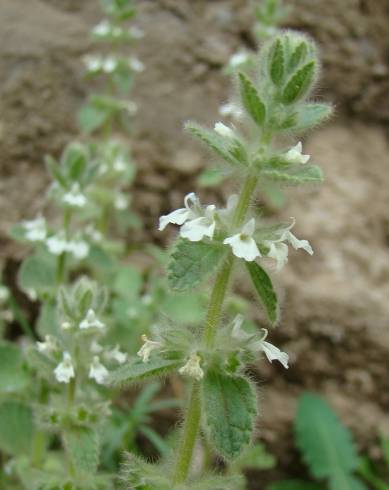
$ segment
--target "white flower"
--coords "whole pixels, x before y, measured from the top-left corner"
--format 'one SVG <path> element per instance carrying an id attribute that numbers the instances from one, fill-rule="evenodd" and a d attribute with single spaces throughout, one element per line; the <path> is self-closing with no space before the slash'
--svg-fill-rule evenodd
<path id="1" fill-rule="evenodd" d="M 61 363 L 54 369 L 54 374 L 58 382 L 65 383 L 69 383 L 71 378 L 75 378 L 75 373 L 71 357 L 69 353 L 65 351 L 63 354 L 63 359 Z"/>
<path id="2" fill-rule="evenodd" d="M 103 240 L 103 236 L 101 232 L 95 229 L 93 225 L 89 224 L 85 229 L 85 233 L 94 241 L 96 242 L 100 242 Z"/>
<path id="3" fill-rule="evenodd" d="M 0 302 L 4 302 L 9 299 L 10 294 L 8 288 L 4 286 L 0 285 Z"/>
<path id="4" fill-rule="evenodd" d="M 105 324 L 99 320 L 95 313 L 94 309 L 89 309 L 87 313 L 85 318 L 80 322 L 79 327 L 81 329 L 88 329 L 92 328 L 103 329 L 105 328 Z"/>
<path id="5" fill-rule="evenodd" d="M 100 56 L 90 55 L 88 55 L 83 58 L 84 63 L 86 67 L 89 72 L 94 73 L 102 69 L 103 62 Z"/>
<path id="6" fill-rule="evenodd" d="M 37 291 L 35 289 L 31 288 L 30 288 L 25 291 L 28 297 L 31 301 L 36 301 L 38 297 Z"/>
<path id="7" fill-rule="evenodd" d="M 288 369 L 289 357 L 287 353 L 283 352 L 278 348 L 270 343 L 265 341 L 266 337 L 267 339 L 268 331 L 265 329 L 263 329 L 265 334 L 263 338 L 259 341 L 253 344 L 250 348 L 254 351 L 263 351 L 270 363 L 274 360 L 278 360 L 284 367 L 284 368 Z"/>
<path id="8" fill-rule="evenodd" d="M 149 340 L 146 335 L 142 335 L 141 339 L 144 343 L 140 350 L 137 353 L 138 356 L 142 358 L 142 360 L 144 363 L 148 362 L 151 352 L 162 347 L 162 343 L 160 342 Z"/>
<path id="9" fill-rule="evenodd" d="M 229 139 L 233 139 L 235 136 L 235 134 L 233 130 L 221 122 L 217 122 L 214 126 L 214 131 L 221 136 Z"/>
<path id="10" fill-rule="evenodd" d="M 193 242 L 200 241 L 206 236 L 212 239 L 215 230 L 216 224 L 214 217 L 215 215 L 215 209 L 216 209 L 214 205 L 209 205 L 205 210 L 205 216 L 199 217 L 188 221 L 181 227 L 180 231 L 180 235 L 185 238 Z"/>
<path id="11" fill-rule="evenodd" d="M 127 197 L 123 194 L 122 193 L 118 193 L 115 198 L 114 203 L 114 207 L 118 210 L 123 210 L 127 209 L 128 205 L 128 201 Z"/>
<path id="12" fill-rule="evenodd" d="M 223 104 L 219 109 L 219 114 L 224 117 L 230 117 L 238 119 L 242 116 L 243 112 L 242 111 L 236 104 L 229 102 L 230 103 Z"/>
<path id="13" fill-rule="evenodd" d="M 54 255 L 60 255 L 68 250 L 68 242 L 66 241 L 63 233 L 60 233 L 52 236 L 46 240 L 46 244 L 49 251 L 51 253 Z"/>
<path id="14" fill-rule="evenodd" d="M 144 31 L 138 27 L 137 26 L 133 26 L 128 29 L 128 31 L 129 35 L 133 38 L 136 39 L 140 39 L 144 37 Z"/>
<path id="15" fill-rule="evenodd" d="M 230 66 L 234 68 L 235 68 L 245 63 L 249 60 L 249 56 L 250 57 L 248 53 L 243 51 L 241 51 L 232 55 L 229 61 Z"/>
<path id="16" fill-rule="evenodd" d="M 110 23 L 106 20 L 103 20 L 92 29 L 92 33 L 98 36 L 106 36 L 110 33 L 111 27 Z"/>
<path id="17" fill-rule="evenodd" d="M 125 171 L 127 167 L 127 163 L 123 156 L 120 156 L 116 158 L 113 163 L 113 168 L 115 171 L 120 173 Z"/>
<path id="18" fill-rule="evenodd" d="M 244 318 L 242 315 L 238 314 L 234 319 L 231 326 L 231 337 L 241 342 L 246 342 L 253 336 L 246 332 L 241 328 L 244 320 Z"/>
<path id="19" fill-rule="evenodd" d="M 127 359 L 127 353 L 121 352 L 118 345 L 116 345 L 115 348 L 105 354 L 106 359 L 111 359 L 115 360 L 119 364 L 123 364 Z"/>
<path id="20" fill-rule="evenodd" d="M 36 345 L 39 352 L 49 354 L 52 352 L 55 352 L 58 348 L 57 342 L 56 341 L 52 336 L 48 335 L 45 336 L 45 341 L 43 342 L 36 342 Z"/>
<path id="21" fill-rule="evenodd" d="M 100 345 L 96 339 L 93 339 L 90 346 L 90 351 L 95 354 L 99 354 L 103 351 L 103 347 Z"/>
<path id="22" fill-rule="evenodd" d="M 300 240 L 294 235 L 289 231 L 287 231 L 286 234 L 286 238 L 291 244 L 295 250 L 299 249 L 301 248 L 305 250 L 308 254 L 313 255 L 313 250 L 310 244 L 307 240 L 303 239 L 304 240 Z"/>
<path id="23" fill-rule="evenodd" d="M 265 242 L 269 247 L 269 251 L 267 256 L 272 258 L 276 260 L 276 271 L 280 271 L 288 261 L 288 247 L 285 243 L 279 242 Z"/>
<path id="24" fill-rule="evenodd" d="M 151 294 L 144 294 L 141 299 L 142 303 L 147 306 L 148 306 L 153 303 L 153 298 Z"/>
<path id="25" fill-rule="evenodd" d="M 66 251 L 72 253 L 75 258 L 81 260 L 88 256 L 90 247 L 89 246 L 85 241 L 78 240 L 80 241 L 72 241 L 67 243 Z"/>
<path id="26" fill-rule="evenodd" d="M 219 216 L 226 220 L 226 219 L 230 219 L 231 216 L 237 205 L 238 201 L 238 196 L 237 194 L 233 194 L 229 196 L 227 200 L 226 207 L 218 212 Z"/>
<path id="27" fill-rule="evenodd" d="M 253 237 L 255 229 L 255 219 L 251 218 L 242 228 L 241 232 L 225 239 L 223 243 L 231 246 L 234 255 L 239 258 L 242 258 L 247 261 L 254 261 L 257 257 L 262 256 Z"/>
<path id="28" fill-rule="evenodd" d="M 71 190 L 64 195 L 62 199 L 65 203 L 75 207 L 83 207 L 87 204 L 87 199 L 85 195 L 81 192 L 80 187 L 78 183 L 74 183 L 71 188 Z"/>
<path id="29" fill-rule="evenodd" d="M 107 73 L 112 73 L 117 67 L 118 62 L 116 58 L 109 56 L 103 61 L 102 67 L 103 71 Z"/>
<path id="30" fill-rule="evenodd" d="M 196 354 L 192 354 L 186 364 L 177 371 L 182 375 L 186 375 L 195 379 L 199 381 L 203 378 L 204 374 L 204 372 L 200 366 L 200 364 L 201 358 Z"/>
<path id="31" fill-rule="evenodd" d="M 63 321 L 61 324 L 61 329 L 63 329 L 65 331 L 70 330 L 72 328 L 72 324 L 68 321 Z"/>
<path id="32" fill-rule="evenodd" d="M 140 73 L 138 72 L 143 72 L 145 67 L 144 66 L 144 65 L 139 59 L 135 57 L 131 57 L 128 62 L 130 68 L 134 71 Z"/>
<path id="33" fill-rule="evenodd" d="M 169 223 L 178 225 L 182 225 L 188 220 L 197 218 L 198 216 L 194 209 L 200 207 L 199 201 L 195 193 L 190 193 L 185 196 L 184 201 L 185 207 L 176 210 L 166 215 L 161 216 L 159 220 L 159 231 L 163 231 Z"/>
<path id="34" fill-rule="evenodd" d="M 45 219 L 40 216 L 33 220 L 25 221 L 21 223 L 24 229 L 25 235 L 24 235 L 26 239 L 33 242 L 37 241 L 41 241 L 45 240 L 47 234 L 46 223 Z"/>
<path id="35" fill-rule="evenodd" d="M 285 155 L 286 160 L 291 163 L 296 164 L 304 164 L 308 162 L 310 158 L 310 155 L 306 155 L 302 154 L 302 143 L 298 142 L 295 146 L 290 149 Z"/>
<path id="36" fill-rule="evenodd" d="M 100 361 L 99 357 L 94 355 L 93 360 L 91 366 L 90 364 L 89 377 L 90 379 L 94 379 L 98 384 L 105 384 L 107 378 L 109 374 L 109 372 L 106 368 Z"/>

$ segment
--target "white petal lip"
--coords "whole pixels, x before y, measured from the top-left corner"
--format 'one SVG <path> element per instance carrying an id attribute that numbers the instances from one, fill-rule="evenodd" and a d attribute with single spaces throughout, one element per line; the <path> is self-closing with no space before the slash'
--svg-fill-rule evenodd
<path id="1" fill-rule="evenodd" d="M 302 144 L 303 143 L 299 142 L 293 147 L 285 154 L 285 158 L 291 163 L 299 164 L 303 164 L 307 163 L 310 159 L 310 155 L 306 155 L 302 154 Z"/>
<path id="2" fill-rule="evenodd" d="M 269 246 L 270 249 L 267 256 L 272 258 L 276 260 L 276 267 L 277 271 L 281 270 L 288 261 L 288 247 L 285 243 L 277 242 L 265 242 L 265 244 Z"/>
<path id="3" fill-rule="evenodd" d="M 98 356 L 94 356 L 92 364 L 91 364 L 88 377 L 95 380 L 98 384 L 105 384 L 105 382 L 109 374 L 109 372 L 106 368 L 100 361 Z"/>
<path id="4" fill-rule="evenodd" d="M 230 138 L 234 138 L 235 135 L 233 130 L 221 122 L 217 122 L 214 126 L 214 131 L 218 134 L 223 137 Z"/>
<path id="5" fill-rule="evenodd" d="M 180 235 L 188 240 L 193 242 L 200 241 L 206 236 L 212 239 L 215 230 L 216 222 L 206 217 L 201 217 L 195 219 L 188 222 L 183 225 L 180 231 Z"/>
<path id="6" fill-rule="evenodd" d="M 298 249 L 301 248 L 311 255 L 314 253 L 312 248 L 310 244 L 307 240 L 300 240 L 296 237 L 289 231 L 288 230 L 287 237 L 288 241 L 290 242 L 294 249 Z"/>
<path id="7" fill-rule="evenodd" d="M 269 361 L 270 362 L 274 361 L 272 360 L 277 360 L 287 369 L 289 368 L 288 364 L 289 360 L 289 356 L 278 348 L 270 343 L 265 341 L 261 341 L 262 349 Z"/>
<path id="8" fill-rule="evenodd" d="M 255 241 L 252 237 L 246 237 L 242 239 L 242 237 L 240 233 L 226 239 L 222 242 L 231 246 L 234 255 L 239 258 L 242 258 L 249 262 L 254 261 L 257 257 L 261 256 L 259 250 Z"/>
<path id="9" fill-rule="evenodd" d="M 71 378 L 75 378 L 75 373 L 70 354 L 67 352 L 63 352 L 63 359 L 61 363 L 55 368 L 54 373 L 56 378 L 58 382 L 69 383 Z"/>
<path id="10" fill-rule="evenodd" d="M 185 208 L 181 208 L 172 212 L 167 215 L 164 215 L 159 218 L 159 231 L 163 231 L 169 223 L 170 224 L 182 225 L 189 219 L 192 214 L 192 210 Z"/>

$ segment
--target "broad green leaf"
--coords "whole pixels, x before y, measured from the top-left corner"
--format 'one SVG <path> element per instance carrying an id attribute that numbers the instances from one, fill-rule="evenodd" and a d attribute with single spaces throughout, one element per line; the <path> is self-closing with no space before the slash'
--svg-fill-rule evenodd
<path id="1" fill-rule="evenodd" d="M 198 292 L 189 291 L 191 292 L 172 294 L 168 295 L 161 305 L 161 311 L 167 315 L 172 321 L 184 325 L 195 325 L 202 321 L 204 314 L 204 297 Z"/>
<path id="2" fill-rule="evenodd" d="M 137 360 L 129 364 L 127 364 L 113 371 L 111 371 L 108 380 L 108 384 L 115 385 L 123 385 L 144 380 L 150 378 L 164 376 L 175 370 L 182 365 L 182 361 L 161 359 L 157 358 L 152 358 L 147 362 L 142 362 L 141 360 Z"/>
<path id="3" fill-rule="evenodd" d="M 261 174 L 265 177 L 273 181 L 293 185 L 308 183 L 319 183 L 323 181 L 323 175 L 320 167 L 313 165 L 298 165 L 300 166 L 291 167 L 283 169 L 266 169 L 262 170 Z"/>
<path id="4" fill-rule="evenodd" d="M 237 376 L 230 376 L 210 369 L 205 376 L 202 385 L 202 400 L 206 425 L 210 440 L 221 455 L 227 458 L 232 458 L 238 456 L 245 446 L 250 443 L 254 427 L 255 417 L 257 413 L 257 401 L 255 392 L 251 385 L 245 378 Z"/>
<path id="5" fill-rule="evenodd" d="M 23 262 L 19 270 L 18 277 L 19 284 L 22 289 L 26 291 L 30 289 L 37 290 L 47 290 L 56 286 L 56 271 L 55 258 L 47 255 L 34 255 L 26 258 Z"/>
<path id="6" fill-rule="evenodd" d="M 318 484 L 296 480 L 286 480 L 288 481 L 283 481 L 271 484 L 266 490 L 323 490 L 322 486 Z"/>
<path id="7" fill-rule="evenodd" d="M 309 90 L 314 79 L 316 68 L 316 62 L 313 60 L 306 64 L 295 73 L 290 79 L 287 83 L 284 89 L 282 96 L 282 101 L 286 104 L 291 104 L 295 102 L 305 96 Z"/>
<path id="8" fill-rule="evenodd" d="M 268 318 L 272 324 L 277 322 L 279 314 L 279 310 L 277 296 L 270 278 L 265 270 L 255 262 L 245 262 L 247 268 L 253 283 L 255 289 L 265 309 Z"/>
<path id="9" fill-rule="evenodd" d="M 5 401 L 0 404 L 0 450 L 12 455 L 17 456 L 30 451 L 34 431 L 33 422 L 33 416 L 31 408 L 27 405 L 21 402 L 8 400 L 10 401 Z"/>
<path id="10" fill-rule="evenodd" d="M 219 156 L 227 162 L 233 165 L 240 163 L 230 153 L 227 145 L 222 137 L 213 131 L 208 130 L 197 124 L 192 122 L 189 122 L 185 124 L 185 129 L 189 130 L 192 134 L 198 138 L 203 142 L 210 148 Z"/>
<path id="11" fill-rule="evenodd" d="M 2 342 L 0 345 L 0 393 L 10 393 L 19 391 L 24 389 L 29 381 L 28 375 L 24 368 L 22 355 L 20 350 L 16 345 L 6 342 Z"/>
<path id="12" fill-rule="evenodd" d="M 240 89 L 241 98 L 244 106 L 252 118 L 259 126 L 263 126 L 266 116 L 266 108 L 259 95 L 256 88 L 252 82 L 243 72 L 239 73 Z"/>
<path id="13" fill-rule="evenodd" d="M 98 109 L 90 105 L 84 105 L 80 110 L 78 114 L 78 121 L 80 128 L 83 132 L 90 133 L 101 127 L 106 121 L 108 115 L 106 111 Z"/>
<path id="14" fill-rule="evenodd" d="M 331 477 L 329 481 L 330 482 L 329 486 L 330 490 L 367 490 L 366 485 L 362 481 L 347 473 L 337 473 L 336 476 Z"/>
<path id="15" fill-rule="evenodd" d="M 99 444 L 99 440 L 97 432 L 90 428 L 84 427 L 68 427 L 64 429 L 63 439 L 65 448 L 74 467 L 79 471 L 92 474 L 96 472 L 99 460 L 99 455 L 100 449 Z"/>
<path id="16" fill-rule="evenodd" d="M 184 291 L 193 288 L 197 286 L 213 273 L 220 263 L 222 259 L 226 254 L 225 247 L 199 242 L 191 242 L 187 240 L 179 240 L 173 249 L 168 266 L 168 282 L 170 287 L 176 291 Z"/>
<path id="17" fill-rule="evenodd" d="M 280 39 L 277 39 L 274 44 L 271 54 L 270 69 L 270 75 L 272 80 L 275 85 L 279 85 L 282 81 L 284 76 L 284 52 L 282 43 Z"/>
<path id="18" fill-rule="evenodd" d="M 303 131 L 312 128 L 316 126 L 331 116 L 333 109 L 331 105 L 327 104 L 315 103 L 310 104 L 306 104 L 301 107 L 296 114 L 296 121 L 293 130 L 298 131 Z"/>
<path id="19" fill-rule="evenodd" d="M 312 475 L 318 478 L 329 477 L 340 480 L 357 468 L 358 464 L 358 457 L 352 441 L 351 433 L 340 421 L 325 401 L 315 395 L 307 393 L 300 398 L 295 423 L 296 442 L 303 455 L 304 460 L 310 469 Z"/>
<path id="20" fill-rule="evenodd" d="M 130 298 L 135 299 L 139 295 L 143 282 L 141 273 L 136 269 L 128 264 L 127 266 L 119 268 L 113 286 L 114 291 L 118 293 L 122 296 L 126 298 Z"/>

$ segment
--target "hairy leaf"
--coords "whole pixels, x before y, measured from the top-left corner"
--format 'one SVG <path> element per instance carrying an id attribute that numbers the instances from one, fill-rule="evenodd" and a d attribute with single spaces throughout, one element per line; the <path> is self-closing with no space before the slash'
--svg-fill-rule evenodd
<path id="1" fill-rule="evenodd" d="M 179 240 L 176 245 L 171 255 L 168 267 L 168 282 L 170 287 L 176 291 L 184 291 L 196 287 L 215 271 L 222 259 L 226 254 L 225 247 L 199 242 L 191 242 L 187 240 Z"/>
<path id="2" fill-rule="evenodd" d="M 255 122 L 260 126 L 262 126 L 265 120 L 266 116 L 266 108 L 259 95 L 256 88 L 252 82 L 243 72 L 239 73 L 240 88 L 240 92 L 243 104 L 250 115 Z"/>
<path id="3" fill-rule="evenodd" d="M 296 48 L 290 57 L 288 66 L 289 70 L 293 71 L 301 62 L 303 62 L 306 57 L 308 53 L 308 47 L 306 41 L 302 41 Z"/>
<path id="4" fill-rule="evenodd" d="M 312 128 L 316 126 L 331 116 L 333 109 L 331 105 L 327 104 L 315 103 L 303 105 L 298 111 L 296 115 L 296 121 L 293 130 L 298 131 L 303 131 Z"/>
<path id="5" fill-rule="evenodd" d="M 323 181 L 323 175 L 321 170 L 319 166 L 313 165 L 299 165 L 299 166 L 282 169 L 265 169 L 261 171 L 262 175 L 271 180 L 277 182 L 293 185 L 303 184 L 308 183 L 319 183 Z"/>
<path id="6" fill-rule="evenodd" d="M 250 442 L 254 426 L 255 417 L 257 413 L 256 398 L 255 392 L 251 385 L 245 378 L 237 376 L 231 376 L 213 370 L 209 370 L 204 377 L 202 395 L 205 418 L 210 440 L 214 444 L 217 451 L 223 456 L 227 458 L 232 458 L 239 455 L 243 448 Z"/>
<path id="7" fill-rule="evenodd" d="M 255 262 L 245 262 L 247 268 L 253 283 L 253 284 L 264 307 L 268 317 L 271 323 L 276 323 L 278 319 L 279 311 L 277 296 L 270 278 L 265 270 Z"/>
<path id="8" fill-rule="evenodd" d="M 275 85 L 279 85 L 282 81 L 284 76 L 284 52 L 282 43 L 280 39 L 277 39 L 274 44 L 272 50 L 270 66 L 270 75 L 272 80 Z"/>
<path id="9" fill-rule="evenodd" d="M 122 385 L 131 383 L 154 377 L 165 376 L 182 365 L 182 361 L 160 359 L 158 358 L 152 358 L 147 362 L 142 362 L 141 360 L 137 360 L 130 364 L 127 364 L 111 372 L 107 381 L 110 385 Z"/>
<path id="10" fill-rule="evenodd" d="M 316 63 L 313 59 L 305 65 L 295 73 L 287 83 L 284 89 L 282 96 L 282 101 L 286 104 L 291 104 L 302 98 L 307 93 L 310 88 L 315 75 L 316 67 Z"/>
<path id="11" fill-rule="evenodd" d="M 68 427 L 64 432 L 63 437 L 66 450 L 74 467 L 79 471 L 87 473 L 94 473 L 96 472 L 99 460 L 99 440 L 97 432 L 90 428 L 82 427 Z"/>
<path id="12" fill-rule="evenodd" d="M 326 403 L 320 398 L 315 395 L 309 393 L 300 397 L 295 425 L 297 444 L 303 455 L 304 460 L 309 467 L 312 475 L 318 478 L 328 477 L 341 479 L 357 468 L 358 464 L 358 457 L 350 433 L 346 427 L 342 425 L 336 415 Z"/>
<path id="13" fill-rule="evenodd" d="M 21 402 L 8 400 L 10 401 L 5 401 L 0 404 L 0 449 L 6 453 L 14 455 L 18 455 L 29 452 L 31 445 L 34 430 L 33 423 L 33 416 L 31 408 L 27 405 Z"/>

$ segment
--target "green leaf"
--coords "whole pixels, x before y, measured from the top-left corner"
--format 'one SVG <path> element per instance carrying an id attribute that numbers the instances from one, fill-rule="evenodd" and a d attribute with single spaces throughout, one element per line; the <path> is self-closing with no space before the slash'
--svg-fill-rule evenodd
<path id="1" fill-rule="evenodd" d="M 63 439 L 65 448 L 73 465 L 78 471 L 88 473 L 94 473 L 96 472 L 99 460 L 99 440 L 97 432 L 90 428 L 82 427 L 68 427 L 64 430 Z"/>
<path id="2" fill-rule="evenodd" d="M 178 360 L 168 360 L 156 358 L 152 358 L 147 362 L 142 362 L 141 360 L 137 360 L 130 364 L 127 364 L 111 372 L 107 382 L 112 385 L 123 385 L 154 377 L 166 376 L 166 375 L 175 370 L 182 365 L 182 361 Z"/>
<path id="3" fill-rule="evenodd" d="M 274 456 L 267 452 L 265 447 L 262 443 L 258 443 L 244 449 L 242 453 L 229 465 L 229 472 L 236 473 L 242 473 L 246 469 L 251 469 L 266 470 L 274 468 L 276 464 L 276 459 Z"/>
<path id="4" fill-rule="evenodd" d="M 244 73 L 240 72 L 239 74 L 240 86 L 240 91 L 243 104 L 248 112 L 252 118 L 260 127 L 263 126 L 266 116 L 266 108 L 259 95 L 254 85 L 248 77 Z"/>
<path id="5" fill-rule="evenodd" d="M 107 112 L 103 110 L 98 109 L 90 105 L 84 105 L 80 110 L 78 114 L 78 121 L 81 131 L 88 133 L 90 133 L 96 130 L 102 126 L 106 122 L 107 116 Z"/>
<path id="6" fill-rule="evenodd" d="M 185 128 L 207 145 L 210 148 L 219 156 L 223 159 L 230 164 L 235 165 L 239 163 L 232 154 L 231 155 L 227 146 L 224 139 L 219 135 L 213 131 L 208 130 L 197 124 L 192 122 L 187 122 Z"/>
<path id="7" fill-rule="evenodd" d="M 367 488 L 363 482 L 351 475 L 346 473 L 338 473 L 337 475 L 330 478 L 330 484 L 329 486 L 330 490 L 367 490 Z"/>
<path id="8" fill-rule="evenodd" d="M 323 490 L 322 486 L 315 483 L 306 482 L 297 480 L 288 480 L 271 484 L 266 490 Z"/>
<path id="9" fill-rule="evenodd" d="M 47 255 L 34 255 L 26 258 L 23 262 L 19 270 L 18 277 L 18 281 L 21 288 L 26 291 L 30 289 L 37 290 L 47 290 L 56 286 L 56 271 L 55 258 Z"/>
<path id="10" fill-rule="evenodd" d="M 227 475 L 218 475 L 210 476 L 208 475 L 190 484 L 187 490 L 242 490 L 246 487 L 245 483 L 245 479 L 243 475 L 225 476 Z"/>
<path id="11" fill-rule="evenodd" d="M 310 88 L 314 79 L 316 68 L 316 61 L 312 60 L 306 64 L 293 75 L 286 85 L 282 95 L 282 101 L 286 104 L 292 104 L 306 95 Z"/>
<path id="12" fill-rule="evenodd" d="M 282 43 L 280 39 L 277 39 L 274 44 L 271 55 L 270 70 L 270 75 L 272 80 L 275 85 L 279 85 L 282 81 L 284 76 L 284 52 Z"/>
<path id="13" fill-rule="evenodd" d="M 330 117 L 333 111 L 332 105 L 327 104 L 313 103 L 304 105 L 297 111 L 295 125 L 293 126 L 293 130 L 298 131 L 303 131 L 314 127 L 318 125 Z"/>
<path id="14" fill-rule="evenodd" d="M 138 270 L 131 266 L 127 265 L 127 266 L 119 268 L 113 286 L 114 291 L 121 295 L 122 297 L 131 299 L 135 299 L 139 294 L 143 284 L 142 275 Z"/>
<path id="15" fill-rule="evenodd" d="M 302 41 L 296 48 L 290 57 L 288 67 L 290 71 L 293 71 L 300 63 L 304 61 L 308 53 L 308 46 L 306 42 Z"/>
<path id="16" fill-rule="evenodd" d="M 226 458 L 232 458 L 238 456 L 244 447 L 249 444 L 251 439 L 257 412 L 257 403 L 255 391 L 248 381 L 242 377 L 233 377 L 213 370 L 209 370 L 204 377 L 202 395 L 204 412 L 206 424 L 210 439 L 219 453 Z"/>
<path id="17" fill-rule="evenodd" d="M 313 165 L 298 165 L 300 166 L 285 168 L 287 169 L 265 169 L 261 171 L 262 175 L 269 179 L 273 181 L 294 185 L 302 184 L 307 183 L 319 183 L 323 181 L 323 175 L 320 167 Z"/>
<path id="18" fill-rule="evenodd" d="M 331 477 L 340 481 L 358 467 L 358 457 L 354 446 L 352 440 L 351 434 L 347 428 L 341 424 L 335 413 L 331 409 L 323 400 L 315 395 L 307 393 L 300 398 L 298 406 L 297 416 L 295 422 L 295 429 L 297 445 L 303 454 L 303 459 L 309 467 L 313 476 L 317 478 Z M 338 487 L 343 489 L 346 490 L 346 487 Z"/>
<path id="19" fill-rule="evenodd" d="M 30 451 L 34 431 L 33 422 L 33 416 L 31 408 L 27 405 L 21 402 L 8 400 L 10 401 L 5 401 L 0 404 L 0 449 L 6 453 L 16 456 Z"/>
<path id="20" fill-rule="evenodd" d="M 57 311 L 55 303 L 49 301 L 45 301 L 41 306 L 37 323 L 37 330 L 39 334 L 42 338 L 46 335 L 58 335 L 58 326 Z"/>
<path id="21" fill-rule="evenodd" d="M 270 278 L 265 270 L 255 262 L 245 262 L 247 268 L 254 286 L 263 305 L 270 321 L 273 324 L 277 322 L 279 316 L 279 312 L 277 296 Z"/>
<path id="22" fill-rule="evenodd" d="M 215 168 L 209 168 L 204 170 L 199 176 L 197 180 L 198 185 L 202 187 L 215 187 L 222 183 L 225 180 L 226 176 L 225 172 L 221 169 L 213 167 Z"/>
<path id="23" fill-rule="evenodd" d="M 169 294 L 160 306 L 162 312 L 166 314 L 173 322 L 179 323 L 185 325 L 195 325 L 202 321 L 204 314 L 204 296 L 200 293 L 191 291 L 187 293 Z"/>
<path id="24" fill-rule="evenodd" d="M 222 259 L 226 254 L 225 247 L 199 242 L 191 242 L 187 240 L 179 240 L 173 249 L 168 266 L 168 282 L 170 287 L 176 291 L 184 291 L 193 288 L 197 286 L 213 273 L 220 263 Z"/>
<path id="25" fill-rule="evenodd" d="M 0 345 L 0 393 L 13 393 L 24 389 L 30 380 L 23 366 L 23 358 L 20 350 L 16 345 L 6 342 L 2 342 Z"/>

